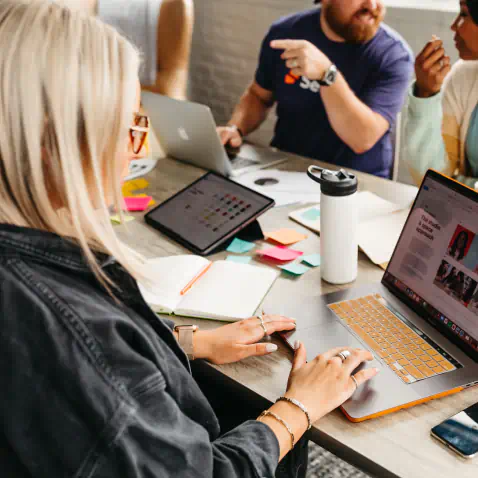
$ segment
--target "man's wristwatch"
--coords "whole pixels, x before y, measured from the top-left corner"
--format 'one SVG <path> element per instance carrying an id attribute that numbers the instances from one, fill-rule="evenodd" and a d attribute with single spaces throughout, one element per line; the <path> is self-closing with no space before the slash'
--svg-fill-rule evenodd
<path id="1" fill-rule="evenodd" d="M 318 82 L 321 86 L 330 86 L 334 84 L 337 78 L 338 72 L 338 71 L 337 67 L 333 64 L 326 70 L 322 79 L 319 79 Z"/>
<path id="2" fill-rule="evenodd" d="M 178 325 L 174 327 L 174 331 L 178 333 L 178 342 L 186 354 L 189 360 L 195 360 L 194 354 L 193 345 L 193 333 L 198 330 L 198 326 L 194 325 Z"/>
<path id="3" fill-rule="evenodd" d="M 228 124 L 227 127 L 234 130 L 238 132 L 241 138 L 245 137 L 242 131 L 237 125 L 233 124 Z"/>

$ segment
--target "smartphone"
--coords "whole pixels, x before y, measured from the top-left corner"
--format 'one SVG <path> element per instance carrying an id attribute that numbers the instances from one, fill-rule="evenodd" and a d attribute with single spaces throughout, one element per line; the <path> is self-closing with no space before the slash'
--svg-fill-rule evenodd
<path id="1" fill-rule="evenodd" d="M 451 417 L 433 428 L 431 431 L 431 435 L 461 456 L 465 458 L 472 458 L 478 454 L 478 403 L 477 403 Z"/>

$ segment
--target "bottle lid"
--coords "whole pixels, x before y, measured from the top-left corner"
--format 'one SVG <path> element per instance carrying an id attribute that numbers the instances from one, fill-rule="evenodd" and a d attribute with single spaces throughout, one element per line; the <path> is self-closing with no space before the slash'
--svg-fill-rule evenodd
<path id="1" fill-rule="evenodd" d="M 308 176 L 313 180 L 321 184 L 321 193 L 330 196 L 340 197 L 354 194 L 358 188 L 358 180 L 355 175 L 342 169 L 335 171 L 328 170 L 317 166 L 310 166 L 307 172 Z"/>

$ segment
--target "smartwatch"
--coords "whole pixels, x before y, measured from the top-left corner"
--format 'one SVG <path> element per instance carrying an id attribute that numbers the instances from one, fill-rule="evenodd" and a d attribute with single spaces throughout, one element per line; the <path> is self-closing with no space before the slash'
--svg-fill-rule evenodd
<path id="1" fill-rule="evenodd" d="M 338 72 L 337 68 L 333 63 L 324 74 L 324 76 L 317 82 L 322 86 L 330 86 L 334 84 L 337 78 Z"/>
<path id="2" fill-rule="evenodd" d="M 178 325 L 174 327 L 174 331 L 178 333 L 178 342 L 179 344 L 186 354 L 189 360 L 195 360 L 194 354 L 193 345 L 193 333 L 198 330 L 198 326 L 194 325 Z"/>

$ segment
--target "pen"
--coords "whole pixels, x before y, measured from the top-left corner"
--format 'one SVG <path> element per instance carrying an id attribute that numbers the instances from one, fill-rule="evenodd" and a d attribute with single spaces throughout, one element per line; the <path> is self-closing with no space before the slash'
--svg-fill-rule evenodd
<path id="1" fill-rule="evenodd" d="M 180 295 L 185 295 L 188 291 L 199 278 L 203 276 L 212 265 L 213 263 L 211 262 L 201 270 L 180 292 Z"/>

